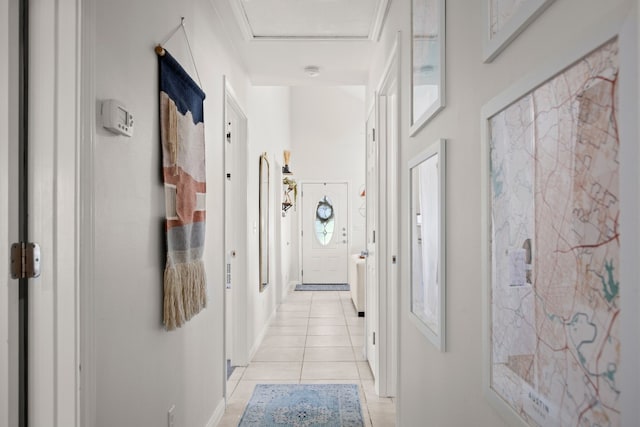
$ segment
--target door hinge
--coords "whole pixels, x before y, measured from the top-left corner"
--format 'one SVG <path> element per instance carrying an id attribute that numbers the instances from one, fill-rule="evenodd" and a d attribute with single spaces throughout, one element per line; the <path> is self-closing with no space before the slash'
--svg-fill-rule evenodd
<path id="1" fill-rule="evenodd" d="M 303 235 L 303 230 L 301 230 L 301 238 Z"/>
<path id="2" fill-rule="evenodd" d="M 372 243 L 375 243 L 376 241 L 376 234 L 374 229 L 372 232 Z"/>
<path id="3" fill-rule="evenodd" d="M 375 128 L 372 128 L 372 140 L 375 141 L 376 141 L 376 135 Z"/>
<path id="4" fill-rule="evenodd" d="M 396 264 L 397 262 L 397 257 L 398 256 L 394 255 L 392 257 L 392 264 Z"/>
<path id="5" fill-rule="evenodd" d="M 375 330 L 372 335 L 373 341 L 373 345 L 377 344 L 376 343 L 376 335 Z"/>
<path id="6" fill-rule="evenodd" d="M 232 138 L 231 131 L 231 122 L 228 122 L 227 125 L 226 134 L 226 138 L 228 143 L 231 143 L 231 136 Z"/>
<path id="7" fill-rule="evenodd" d="M 32 278 L 40 277 L 40 246 L 36 243 L 26 243 L 22 242 L 12 244 L 11 249 L 11 274 L 13 279 Z"/>

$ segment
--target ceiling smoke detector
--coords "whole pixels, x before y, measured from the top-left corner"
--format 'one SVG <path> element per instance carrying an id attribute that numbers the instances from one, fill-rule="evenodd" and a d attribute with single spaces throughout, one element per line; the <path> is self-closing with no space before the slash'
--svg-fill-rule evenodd
<path id="1" fill-rule="evenodd" d="M 320 70 L 318 66 L 317 66 L 309 65 L 311 66 L 307 66 L 304 68 L 304 72 L 310 77 L 316 77 L 320 74 Z"/>

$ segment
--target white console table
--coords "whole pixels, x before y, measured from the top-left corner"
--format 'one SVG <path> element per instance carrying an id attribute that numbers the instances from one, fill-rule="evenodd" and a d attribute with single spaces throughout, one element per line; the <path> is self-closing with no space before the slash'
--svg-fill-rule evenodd
<path id="1" fill-rule="evenodd" d="M 350 256 L 349 269 L 349 282 L 352 301 L 357 312 L 360 317 L 364 317 L 365 303 L 365 267 L 366 263 L 364 258 L 360 258 L 359 254 L 355 254 Z"/>

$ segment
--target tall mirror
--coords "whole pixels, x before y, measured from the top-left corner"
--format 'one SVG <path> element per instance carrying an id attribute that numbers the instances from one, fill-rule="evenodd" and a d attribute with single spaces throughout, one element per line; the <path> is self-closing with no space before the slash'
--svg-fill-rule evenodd
<path id="1" fill-rule="evenodd" d="M 259 266 L 260 292 L 262 292 L 269 282 L 269 163 L 266 152 L 260 156 L 259 177 Z"/>
<path id="2" fill-rule="evenodd" d="M 444 140 L 439 140 L 409 162 L 410 178 L 410 213 L 411 235 L 411 272 L 410 317 L 425 336 L 441 351 L 445 351 L 445 253 L 444 249 L 445 223 L 444 207 L 445 173 L 445 147 Z"/>

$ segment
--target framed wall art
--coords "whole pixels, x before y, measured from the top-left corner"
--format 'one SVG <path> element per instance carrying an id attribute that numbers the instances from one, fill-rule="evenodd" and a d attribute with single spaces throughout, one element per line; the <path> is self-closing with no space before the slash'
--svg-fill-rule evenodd
<path id="1" fill-rule="evenodd" d="M 485 62 L 490 62 L 496 57 L 533 21 L 555 0 L 483 0 L 483 57 Z"/>
<path id="2" fill-rule="evenodd" d="M 445 226 L 445 140 L 441 139 L 415 157 L 409 162 L 410 186 L 410 210 L 411 268 L 410 317 L 422 333 L 441 351 L 445 351 L 446 290 L 445 285 Z"/>
<path id="3" fill-rule="evenodd" d="M 259 172 L 259 283 L 259 289 L 262 293 L 269 283 L 270 276 L 269 271 L 270 258 L 269 253 L 269 249 L 270 207 L 270 165 L 265 151 L 260 157 Z"/>
<path id="4" fill-rule="evenodd" d="M 618 376 L 620 360 L 620 242 L 619 215 L 620 211 L 618 89 L 618 38 L 611 34 L 577 53 L 572 60 L 563 59 L 492 100 L 483 109 L 483 241 L 487 246 L 483 248 L 485 388 L 488 399 L 519 425 L 535 426 L 594 425 L 620 426 L 620 380 Z"/>
<path id="5" fill-rule="evenodd" d="M 412 13 L 411 50 L 412 64 L 411 87 L 411 124 L 410 135 L 414 135 L 445 106 L 444 90 L 445 86 L 445 0 L 412 0 Z"/>

